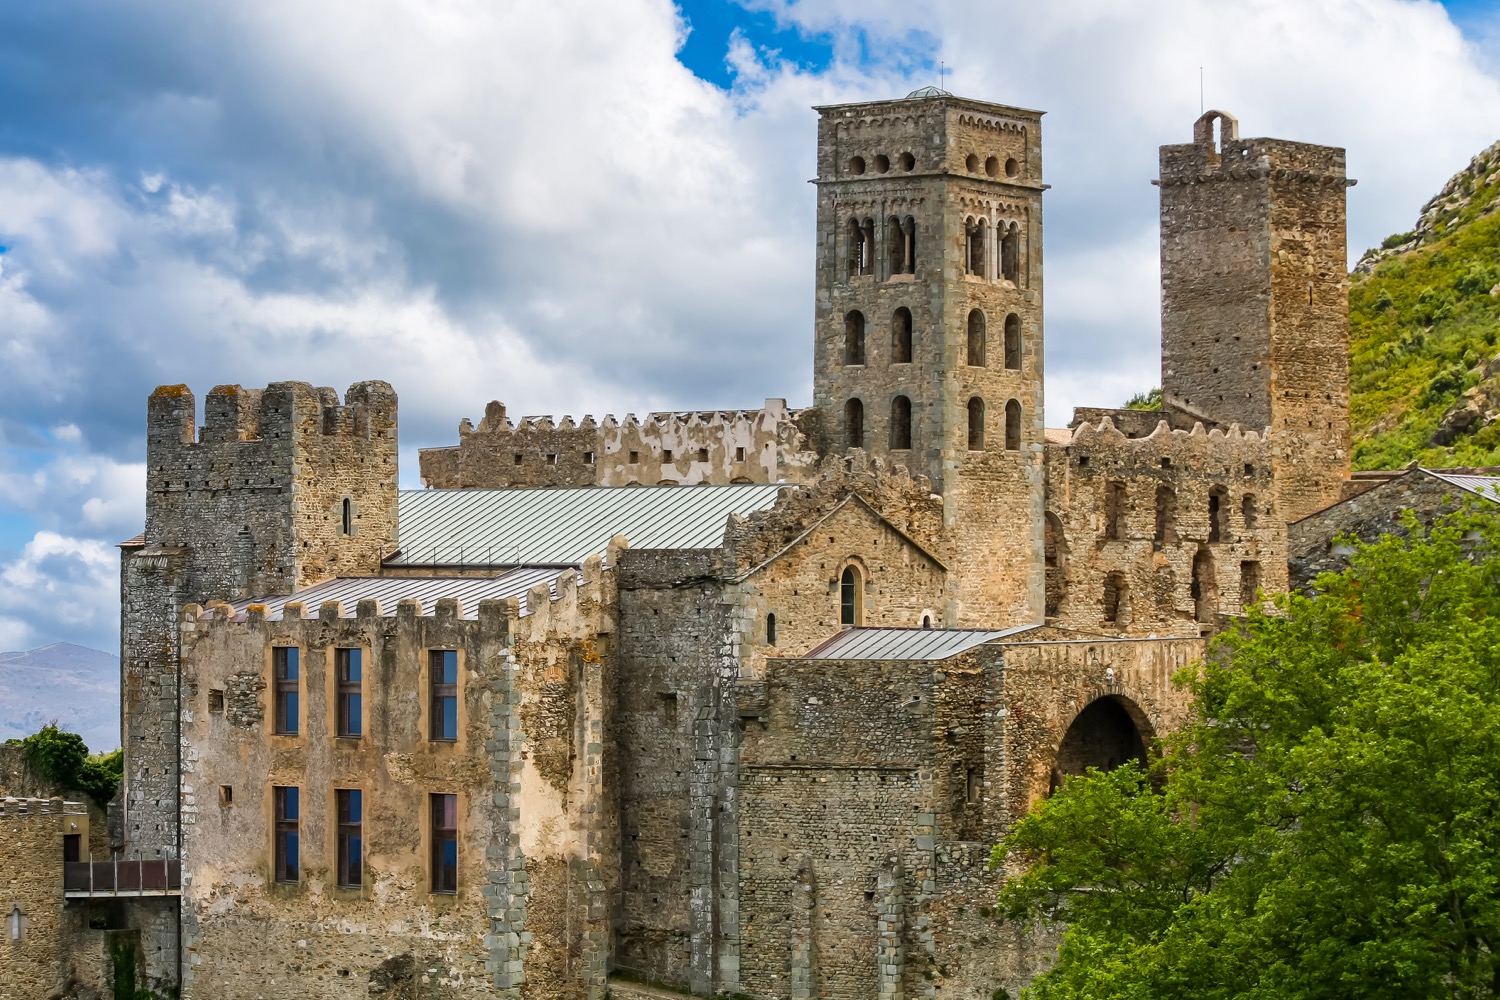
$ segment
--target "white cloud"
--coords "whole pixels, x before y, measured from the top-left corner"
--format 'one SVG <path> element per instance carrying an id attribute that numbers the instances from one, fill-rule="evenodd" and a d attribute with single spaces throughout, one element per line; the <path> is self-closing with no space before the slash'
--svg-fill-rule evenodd
<path id="1" fill-rule="evenodd" d="M 0 649 L 22 649 L 64 638 L 111 651 L 118 622 L 118 554 L 98 540 L 65 536 L 49 531 L 37 532 L 18 557 L 0 566 Z"/>

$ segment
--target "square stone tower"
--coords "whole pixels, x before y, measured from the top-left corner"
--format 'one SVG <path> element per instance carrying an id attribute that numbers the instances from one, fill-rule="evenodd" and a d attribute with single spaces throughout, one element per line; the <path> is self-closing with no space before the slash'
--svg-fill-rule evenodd
<path id="1" fill-rule="evenodd" d="M 1195 123 L 1193 143 L 1160 147 L 1162 325 L 1162 380 L 1165 410 L 1175 427 L 1239 425 L 1259 433 L 1270 427 L 1272 462 L 1281 514 L 1290 522 L 1338 501 L 1350 468 L 1346 207 L 1345 150 L 1268 138 L 1240 139 L 1235 118 L 1210 110 Z"/>
<path id="2" fill-rule="evenodd" d="M 859 449 L 929 478 L 945 500 L 945 514 L 963 557 L 974 562 L 957 568 L 949 624 L 1035 620 L 1041 608 L 1043 386 L 1041 113 L 957 97 L 928 87 L 903 99 L 819 108 L 814 402 L 821 414 L 825 453 Z"/>

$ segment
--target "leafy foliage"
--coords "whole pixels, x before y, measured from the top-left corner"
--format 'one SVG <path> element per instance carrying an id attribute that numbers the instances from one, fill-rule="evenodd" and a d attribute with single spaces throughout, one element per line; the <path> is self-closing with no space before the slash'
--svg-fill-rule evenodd
<path id="1" fill-rule="evenodd" d="M 1466 202 L 1441 214 L 1427 243 L 1378 264 L 1371 274 L 1353 274 L 1350 292 L 1351 410 L 1355 469 L 1400 468 L 1415 459 L 1428 466 L 1500 464 L 1500 425 L 1490 424 L 1444 448 L 1427 444 L 1446 409 L 1484 376 L 1484 367 L 1500 350 L 1500 295 L 1490 294 L 1500 281 L 1500 172 L 1494 160 L 1465 181 Z M 1414 234 L 1405 232 L 1386 239 L 1387 249 L 1408 242 Z"/>
<path id="2" fill-rule="evenodd" d="M 1013 873 L 999 900 L 1009 918 L 1066 921 L 1058 964 L 1027 991 L 1034 1000 L 1089 998 L 1492 998 L 1500 992 L 1500 514 L 1467 510 L 1426 531 L 1409 521 L 1410 540 L 1389 536 L 1356 551 L 1348 572 L 1321 577 L 1317 597 L 1283 596 L 1272 615 L 1258 611 L 1214 643 L 1201 673 L 1188 679 L 1198 720 L 1167 740 L 1149 774 L 1136 765 L 1075 778 L 1021 822 L 995 851 Z"/>
<path id="3" fill-rule="evenodd" d="M 1162 409 L 1162 387 L 1156 387 L 1146 393 L 1136 393 L 1125 402 L 1125 409 L 1150 411 Z"/>
<path id="4" fill-rule="evenodd" d="M 55 723 L 49 723 L 36 733 L 21 740 L 8 741 L 21 746 L 28 766 L 41 779 L 61 788 L 85 793 L 101 808 L 105 808 L 117 791 L 123 777 L 123 750 L 103 755 L 90 755 L 82 737 L 75 733 L 60 730 Z"/>

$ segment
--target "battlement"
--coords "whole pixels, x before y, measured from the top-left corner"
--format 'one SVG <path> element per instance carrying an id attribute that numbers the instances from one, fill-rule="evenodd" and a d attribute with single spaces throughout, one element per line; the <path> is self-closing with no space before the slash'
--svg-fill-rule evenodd
<path id="1" fill-rule="evenodd" d="M 1194 138 L 1192 143 L 1165 145 L 1160 148 L 1160 178 L 1152 183 L 1162 186 L 1237 181 L 1293 181 L 1342 187 L 1353 186 L 1356 182 L 1347 178 L 1345 149 L 1273 138 L 1240 138 L 1237 119 L 1225 112 L 1209 110 L 1194 123 Z"/>
<path id="2" fill-rule="evenodd" d="M 196 396 L 186 384 L 159 386 L 148 399 L 148 450 L 174 444 L 188 446 L 230 442 L 291 440 L 300 434 L 340 435 L 376 438 L 395 433 L 397 397 L 389 383 L 382 381 L 357 382 L 350 387 L 342 404 L 335 389 L 298 381 L 272 383 L 264 389 L 246 389 L 238 385 L 214 386 L 205 399 L 203 428 L 196 428 Z"/>
<path id="3" fill-rule="evenodd" d="M 813 411 L 791 411 L 782 399 L 768 399 L 760 409 L 652 412 L 642 418 L 630 412 L 619 418 L 528 416 L 512 423 L 503 404 L 492 400 L 477 428 L 466 418 L 460 423 L 458 445 L 419 451 L 423 484 L 439 489 L 773 482 L 802 479 L 815 461 L 811 431 L 804 425 L 814 417 Z"/>
<path id="4" fill-rule="evenodd" d="M 1096 423 L 1084 422 L 1075 427 L 1067 443 L 1048 446 L 1066 451 L 1076 464 L 1084 468 L 1105 464 L 1120 466 L 1148 466 L 1192 472 L 1199 471 L 1217 474 L 1251 468 L 1254 475 L 1270 476 L 1269 451 L 1264 437 L 1256 432 L 1243 430 L 1236 423 L 1227 429 L 1206 429 L 1200 421 L 1190 431 L 1172 428 L 1165 419 L 1158 419 L 1155 429 L 1148 434 L 1137 436 L 1123 432 L 1107 414 Z"/>
<path id="5" fill-rule="evenodd" d="M 7 797 L 0 800 L 0 818 L 15 818 L 33 816 L 88 816 L 87 806 L 81 802 L 66 801 L 58 797 L 50 798 L 23 798 Z"/>

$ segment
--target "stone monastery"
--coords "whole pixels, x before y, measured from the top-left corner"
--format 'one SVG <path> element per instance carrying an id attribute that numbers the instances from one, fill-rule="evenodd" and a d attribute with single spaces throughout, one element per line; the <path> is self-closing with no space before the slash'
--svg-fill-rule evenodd
<path id="1" fill-rule="evenodd" d="M 622 998 L 655 995 L 643 983 L 708 997 L 986 1000 L 1019 990 L 1049 959 L 1055 936 L 998 920 L 989 851 L 1012 822 L 1068 775 L 1138 757 L 1187 710 L 1170 677 L 1202 656 L 1205 635 L 1288 581 L 1288 526 L 1358 494 L 1349 466 L 1345 157 L 1342 149 L 1239 135 L 1233 117 L 1212 111 L 1160 153 L 1162 410 L 1079 409 L 1066 430 L 1043 427 L 1042 114 L 925 89 L 901 100 L 818 108 L 815 393 L 810 407 L 512 421 L 496 402 L 450 446 L 421 451 L 422 491 L 397 489 L 397 395 L 386 382 L 358 382 L 344 394 L 298 382 L 212 389 L 197 427 L 193 393 L 167 385 L 150 396 L 145 533 L 121 546 L 126 777 L 117 819 L 124 857 L 162 866 L 162 892 L 135 897 L 119 920 L 135 932 L 149 983 L 195 998 L 406 997 Z"/>

